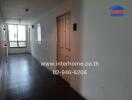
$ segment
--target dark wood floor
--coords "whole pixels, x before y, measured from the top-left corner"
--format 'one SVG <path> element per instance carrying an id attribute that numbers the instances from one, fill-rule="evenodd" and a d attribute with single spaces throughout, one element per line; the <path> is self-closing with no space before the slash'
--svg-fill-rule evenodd
<path id="1" fill-rule="evenodd" d="M 59 77 L 51 75 L 53 74 L 45 68 L 40 65 L 33 57 L 28 54 L 21 54 L 19 55 L 10 55 L 8 59 L 8 63 L 4 66 L 4 87 L 3 85 L 4 100 L 85 100 L 77 94 L 72 88 L 61 79 Z"/>

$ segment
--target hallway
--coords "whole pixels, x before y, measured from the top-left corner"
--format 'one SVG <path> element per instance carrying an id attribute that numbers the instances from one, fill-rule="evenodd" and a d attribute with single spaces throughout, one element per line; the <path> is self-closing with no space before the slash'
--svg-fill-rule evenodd
<path id="1" fill-rule="evenodd" d="M 71 87 L 60 78 L 56 76 L 53 76 L 52 73 L 45 68 L 41 66 L 35 58 L 34 58 L 29 54 L 18 54 L 14 55 L 9 55 L 7 64 L 4 67 L 4 93 L 5 93 L 4 97 L 5 99 L 3 100 L 85 100 L 79 96 Z"/>
<path id="2" fill-rule="evenodd" d="M 0 0 L 0 100 L 85 100 L 132 100 L 132 30 L 132 0 Z"/>

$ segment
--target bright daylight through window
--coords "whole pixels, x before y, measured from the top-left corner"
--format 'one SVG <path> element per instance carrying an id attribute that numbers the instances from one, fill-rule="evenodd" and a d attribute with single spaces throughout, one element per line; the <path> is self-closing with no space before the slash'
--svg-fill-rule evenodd
<path id="1" fill-rule="evenodd" d="M 37 35 L 38 43 L 41 44 L 41 25 L 39 24 L 37 24 Z"/>
<path id="2" fill-rule="evenodd" d="M 12 47 L 26 47 L 26 42 L 27 44 L 26 40 L 27 42 L 26 37 L 26 26 L 24 25 L 8 25 L 9 37 L 9 46 Z"/>

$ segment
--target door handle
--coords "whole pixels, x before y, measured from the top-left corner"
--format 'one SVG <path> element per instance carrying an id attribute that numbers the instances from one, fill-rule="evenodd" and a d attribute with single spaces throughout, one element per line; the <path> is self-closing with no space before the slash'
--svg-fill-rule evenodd
<path id="1" fill-rule="evenodd" d="M 68 48 L 65 49 L 68 50 L 70 52 L 72 50 Z"/>

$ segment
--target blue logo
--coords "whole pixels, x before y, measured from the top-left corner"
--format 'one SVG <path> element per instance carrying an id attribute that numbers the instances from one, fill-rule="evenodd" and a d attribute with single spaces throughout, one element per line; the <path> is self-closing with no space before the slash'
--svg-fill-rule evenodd
<path id="1" fill-rule="evenodd" d="M 116 17 L 120 16 L 124 16 L 124 12 L 125 8 L 124 7 L 119 5 L 116 5 L 111 8 L 112 12 L 111 10 L 111 16 L 118 16 Z"/>

